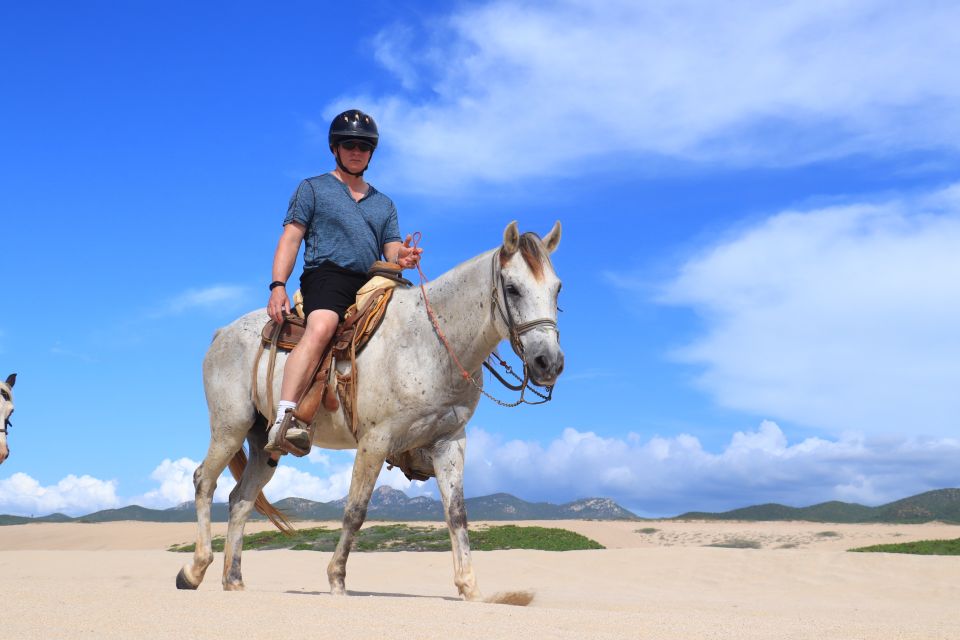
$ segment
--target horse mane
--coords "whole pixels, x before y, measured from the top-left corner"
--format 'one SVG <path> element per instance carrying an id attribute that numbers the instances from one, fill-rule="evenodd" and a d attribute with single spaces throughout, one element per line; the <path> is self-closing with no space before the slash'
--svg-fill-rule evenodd
<path id="1" fill-rule="evenodd" d="M 544 264 L 549 262 L 549 258 L 544 248 L 540 238 L 535 232 L 525 232 L 520 236 L 518 249 L 522 257 L 536 280 L 541 281 L 544 275 Z M 502 251 L 500 254 L 500 267 L 504 267 L 512 255 L 505 255 Z"/>

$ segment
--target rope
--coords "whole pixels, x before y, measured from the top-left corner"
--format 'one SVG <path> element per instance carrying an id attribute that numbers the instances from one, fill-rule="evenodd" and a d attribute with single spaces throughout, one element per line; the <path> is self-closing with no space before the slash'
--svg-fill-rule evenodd
<path id="1" fill-rule="evenodd" d="M 464 368 L 440 327 L 428 298 L 425 287 L 425 283 L 429 281 L 422 269 L 419 260 L 416 265 L 420 278 L 420 287 L 427 312 L 437 333 L 448 352 L 452 357 L 460 371 L 463 378 L 472 380 L 472 377 Z M 417 248 L 422 236 L 420 230 L 413 233 L 413 248 Z"/>

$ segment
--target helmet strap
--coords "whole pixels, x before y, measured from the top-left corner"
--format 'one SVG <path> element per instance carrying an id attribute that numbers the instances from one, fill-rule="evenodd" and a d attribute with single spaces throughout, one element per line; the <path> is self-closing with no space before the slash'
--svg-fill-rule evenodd
<path id="1" fill-rule="evenodd" d="M 348 169 L 341 161 L 339 149 L 339 144 L 334 146 L 333 150 L 338 168 L 348 174 L 358 177 L 362 177 L 364 173 L 369 166 L 369 161 L 362 170 L 358 172 L 354 172 Z M 373 151 L 371 151 L 370 159 L 372 159 Z"/>

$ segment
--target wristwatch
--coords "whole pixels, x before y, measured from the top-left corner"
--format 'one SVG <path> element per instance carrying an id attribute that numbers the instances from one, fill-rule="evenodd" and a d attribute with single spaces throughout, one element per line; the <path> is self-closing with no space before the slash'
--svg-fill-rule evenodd
<path id="1" fill-rule="evenodd" d="M 276 287 L 281 286 L 285 286 L 286 283 L 281 281 L 274 281 L 270 283 L 269 288 L 271 291 Z"/>

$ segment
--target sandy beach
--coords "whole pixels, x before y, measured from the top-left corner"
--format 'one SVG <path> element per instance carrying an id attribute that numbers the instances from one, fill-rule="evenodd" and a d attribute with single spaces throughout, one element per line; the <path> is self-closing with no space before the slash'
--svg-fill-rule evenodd
<path id="1" fill-rule="evenodd" d="M 500 591 L 529 590 L 536 596 L 528 607 L 461 602 L 455 593 L 450 553 L 352 553 L 348 564 L 347 585 L 351 597 L 330 597 L 325 572 L 330 553 L 303 551 L 245 551 L 243 558 L 245 593 L 226 593 L 221 590 L 222 553 L 218 555 L 199 591 L 177 591 L 174 576 L 190 556 L 166 551 L 170 545 L 194 540 L 195 525 L 188 523 L 35 524 L 0 527 L 0 638 L 444 638 L 503 638 L 770 639 L 960 639 L 960 557 L 846 553 L 849 548 L 871 544 L 960 536 L 960 526 L 934 523 L 922 525 L 849 525 L 797 522 L 631 522 L 549 521 L 515 523 L 561 527 L 582 533 L 606 546 L 606 550 L 566 552 L 512 551 L 474 552 L 474 561 L 480 587 L 488 596 Z M 271 528 L 267 523 L 250 523 L 247 532 Z M 758 548 L 715 547 L 711 544 L 748 545 Z M 226 524 L 214 524 L 215 535 L 224 533 Z M 298 523 L 303 527 L 340 523 Z"/>

